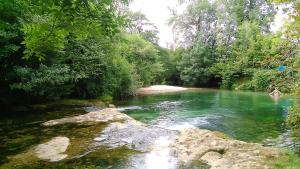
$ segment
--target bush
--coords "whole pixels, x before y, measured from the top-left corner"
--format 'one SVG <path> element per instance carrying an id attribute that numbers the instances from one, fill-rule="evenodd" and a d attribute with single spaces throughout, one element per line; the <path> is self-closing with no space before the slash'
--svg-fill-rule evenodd
<path id="1" fill-rule="evenodd" d="M 295 128 L 300 128 L 300 106 L 298 103 L 296 104 L 290 108 L 289 107 L 288 114 L 287 123 L 290 127 Z"/>
<path id="2" fill-rule="evenodd" d="M 253 87 L 255 91 L 269 91 L 272 87 L 272 80 L 276 78 L 276 71 L 272 70 L 259 70 L 255 72 L 252 81 Z"/>
<path id="3" fill-rule="evenodd" d="M 238 90 L 253 90 L 254 88 L 253 81 L 252 81 L 248 79 L 249 80 L 240 80 L 233 84 L 232 87 L 233 89 Z"/>
<path id="4" fill-rule="evenodd" d="M 181 73 L 180 75 L 182 80 L 183 80 L 185 85 L 198 86 L 208 85 L 209 80 L 213 78 L 213 76 L 209 70 L 209 69 L 215 61 L 215 57 L 213 49 L 212 49 L 208 46 L 204 44 L 199 43 L 192 47 L 183 54 L 182 59 L 178 66 Z"/>
<path id="5" fill-rule="evenodd" d="M 67 65 L 56 65 L 48 66 L 41 64 L 38 69 L 35 70 L 31 68 L 25 67 L 16 67 L 15 70 L 16 74 L 20 81 L 11 85 L 10 85 L 12 90 L 22 90 L 34 96 L 40 96 L 48 98 L 58 98 L 64 96 L 68 96 L 72 91 L 72 89 L 77 78 L 76 73 Z"/>

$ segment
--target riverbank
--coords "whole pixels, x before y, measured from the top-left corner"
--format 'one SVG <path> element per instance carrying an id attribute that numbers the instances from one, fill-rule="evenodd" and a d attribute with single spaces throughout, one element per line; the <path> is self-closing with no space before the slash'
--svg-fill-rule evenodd
<path id="1" fill-rule="evenodd" d="M 164 85 L 152 85 L 154 86 L 144 87 L 146 88 L 141 88 L 137 89 L 136 94 L 139 95 L 148 95 L 155 94 L 168 93 L 184 91 L 188 90 L 188 88 L 174 86 Z"/>
<path id="2" fill-rule="evenodd" d="M 15 106 L 10 105 L 6 105 L 7 107 L 8 108 L 4 107 L 4 110 L 6 110 L 9 112 L 16 112 L 16 113 L 32 111 L 41 110 L 53 110 L 53 108 L 62 107 L 70 107 L 74 106 L 81 107 L 91 107 L 104 108 L 107 106 L 113 101 L 111 97 L 106 100 L 102 98 L 103 99 L 64 99 L 53 101 L 43 102 L 36 104 L 14 105 Z M 193 89 L 191 88 L 187 88 L 174 86 L 164 85 L 154 85 L 149 87 L 141 88 L 137 89 L 134 93 L 137 95 L 148 95 L 166 93 L 179 92 Z"/>

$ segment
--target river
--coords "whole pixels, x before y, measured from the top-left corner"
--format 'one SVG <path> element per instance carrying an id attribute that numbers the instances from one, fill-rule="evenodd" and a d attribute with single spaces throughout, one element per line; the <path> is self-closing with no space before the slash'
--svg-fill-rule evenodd
<path id="1" fill-rule="evenodd" d="M 250 142 L 261 143 L 267 146 L 271 146 L 293 148 L 299 148 L 299 139 L 293 136 L 284 124 L 287 114 L 287 109 L 292 103 L 291 98 L 285 98 L 275 101 L 265 93 L 224 91 L 220 90 L 201 89 L 197 90 L 174 93 L 135 97 L 128 100 L 115 102 L 119 111 L 123 112 L 137 120 L 141 121 L 151 126 L 171 130 L 179 130 L 183 128 L 189 127 L 213 130 L 222 132 L 235 139 Z M 97 109 L 93 107 L 85 107 L 73 105 L 69 106 L 54 107 L 50 109 L 41 109 L 26 111 L 19 113 L 11 113 L 7 112 L 3 114 L 0 120 L 0 138 L 1 142 L 0 149 L 0 168 L 7 165 L 4 164 L 12 163 L 13 168 L 73 168 L 77 167 L 94 168 L 123 168 L 129 163 L 135 163 L 133 168 L 157 168 L 157 166 L 166 166 L 163 168 L 176 168 L 174 160 L 168 156 L 168 151 L 167 147 L 169 139 L 162 137 L 155 141 L 165 150 L 158 153 L 152 152 L 141 155 L 139 152 L 133 151 L 123 147 L 112 149 L 106 149 L 102 147 L 94 148 L 91 144 L 96 136 L 104 129 L 105 124 L 89 124 L 79 125 L 71 124 L 58 126 L 53 128 L 42 126 L 41 123 L 54 119 L 82 114 Z M 26 152 L 37 145 L 57 136 L 61 135 L 69 137 L 72 143 L 77 145 L 68 151 L 70 158 L 59 162 L 52 163 L 45 161 L 34 159 L 27 160 L 32 157 Z M 159 159 L 165 159 L 160 163 L 154 163 Z"/>

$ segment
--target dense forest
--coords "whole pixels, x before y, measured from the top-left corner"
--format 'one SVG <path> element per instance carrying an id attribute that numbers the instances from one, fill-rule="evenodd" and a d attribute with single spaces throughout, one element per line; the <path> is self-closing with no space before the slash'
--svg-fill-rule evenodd
<path id="1" fill-rule="evenodd" d="M 90 0 L 1 0 L 0 5 L 1 20 L 0 43 L 0 74 L 0 104 L 6 106 L 17 104 L 27 104 L 65 98 L 81 98 L 85 99 L 96 98 L 107 100 L 125 98 L 134 94 L 135 89 L 153 84 L 164 84 L 203 87 L 218 87 L 227 89 L 271 92 L 275 87 L 284 93 L 293 93 L 300 94 L 299 77 L 300 62 L 299 58 L 300 18 L 300 2 L 288 0 L 230 0 L 220 1 L 198 0 L 180 1 L 187 8 L 182 12 L 172 11 L 173 15 L 168 21 L 177 37 L 172 50 L 158 46 L 158 29 L 141 12 L 131 12 L 128 7 L 130 0 L 106 0 L 100 1 Z M 272 32 L 270 28 L 279 7 L 283 8 L 290 18 L 281 32 Z M 300 106 L 295 105 L 291 110 L 288 121 L 291 126 L 300 127 Z M 285 66 L 285 71 L 278 71 L 279 66 Z"/>

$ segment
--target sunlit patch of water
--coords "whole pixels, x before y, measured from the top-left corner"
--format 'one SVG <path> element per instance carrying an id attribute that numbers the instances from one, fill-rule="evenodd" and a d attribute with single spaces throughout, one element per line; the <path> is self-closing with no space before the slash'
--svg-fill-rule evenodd
<path id="1" fill-rule="evenodd" d="M 132 168 L 141 169 L 139 168 L 148 169 L 174 169 L 178 168 L 178 160 L 172 154 L 170 149 L 170 145 L 174 140 L 174 136 L 173 138 L 168 136 L 164 136 L 160 137 L 156 140 L 155 141 L 152 147 L 153 147 L 151 151 L 141 155 L 137 155 L 133 156 L 129 159 L 129 163 Z"/>

